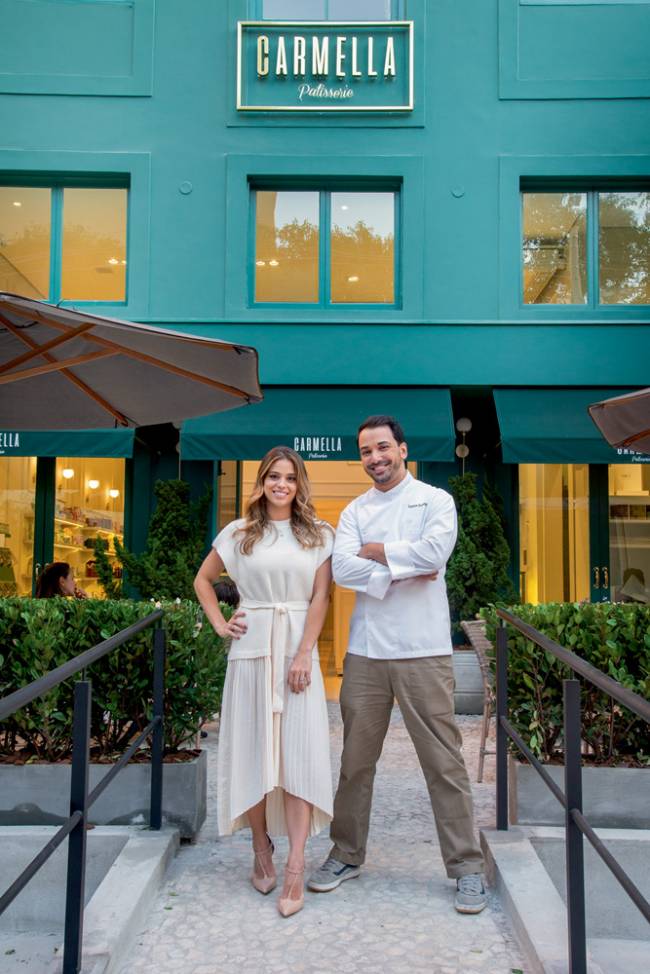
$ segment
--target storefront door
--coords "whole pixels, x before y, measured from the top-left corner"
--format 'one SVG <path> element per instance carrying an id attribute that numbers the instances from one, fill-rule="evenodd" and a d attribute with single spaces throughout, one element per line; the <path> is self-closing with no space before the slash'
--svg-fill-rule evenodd
<path id="1" fill-rule="evenodd" d="M 13 457 L 1 459 L 0 468 L 0 597 L 32 595 L 32 584 L 34 569 L 35 526 L 36 502 L 36 457 Z"/>
<path id="2" fill-rule="evenodd" d="M 556 601 L 621 601 L 647 603 L 650 599 L 650 464 L 521 464 L 519 470 L 520 589 L 522 601 L 536 603 Z"/>

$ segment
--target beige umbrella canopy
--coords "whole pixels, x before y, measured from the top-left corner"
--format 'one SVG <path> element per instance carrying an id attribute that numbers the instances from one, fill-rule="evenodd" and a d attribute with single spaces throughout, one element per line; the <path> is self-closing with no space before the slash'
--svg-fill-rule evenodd
<path id="1" fill-rule="evenodd" d="M 650 387 L 590 405 L 589 412 L 592 419 L 604 437 L 611 446 L 619 448 L 628 448 L 637 452 L 650 454 Z"/>
<path id="2" fill-rule="evenodd" d="M 121 426 L 131 427 L 183 420 L 262 400 L 256 349 L 198 335 L 189 335 L 166 329 L 100 317 L 0 291 L 0 425 L 9 430 L 80 429 Z"/>

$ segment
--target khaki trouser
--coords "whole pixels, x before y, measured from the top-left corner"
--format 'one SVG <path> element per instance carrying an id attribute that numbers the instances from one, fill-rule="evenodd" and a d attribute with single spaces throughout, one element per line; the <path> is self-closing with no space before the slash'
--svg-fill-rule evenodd
<path id="1" fill-rule="evenodd" d="M 427 784 L 444 862 L 450 879 L 484 870 L 483 858 L 473 831 L 473 814 L 470 784 L 460 748 L 462 741 L 453 714 L 453 665 L 451 656 L 443 656 L 393 660 L 378 660 L 347 654 L 345 661 L 340 703 L 344 726 L 344 746 L 330 835 L 334 843 L 331 855 L 343 862 L 360 866 L 365 860 L 375 770 L 389 724 L 394 698 L 398 702 L 406 727 L 415 747 Z"/>

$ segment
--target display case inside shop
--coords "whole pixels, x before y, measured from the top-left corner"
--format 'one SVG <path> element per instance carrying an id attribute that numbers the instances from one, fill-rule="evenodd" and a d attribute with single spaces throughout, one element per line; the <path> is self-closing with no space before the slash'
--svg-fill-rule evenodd
<path id="1" fill-rule="evenodd" d="M 98 538 L 106 542 L 108 555 L 113 565 L 113 575 L 117 578 L 121 576 L 121 568 L 115 557 L 114 538 L 123 543 L 124 523 L 124 460 L 97 458 L 58 458 L 56 473 L 56 494 L 54 528 L 54 560 L 67 562 L 72 566 L 77 583 L 90 597 L 104 597 L 105 593 L 99 581 L 94 551 Z"/>
<path id="2" fill-rule="evenodd" d="M 31 595 L 32 587 L 34 531 L 36 475 L 36 457 L 3 457 L 0 466 L 0 597 Z"/>
<path id="3" fill-rule="evenodd" d="M 609 466 L 609 525 L 611 592 L 612 601 L 636 602 L 646 604 L 650 602 L 650 465 L 640 465 L 621 464 Z"/>

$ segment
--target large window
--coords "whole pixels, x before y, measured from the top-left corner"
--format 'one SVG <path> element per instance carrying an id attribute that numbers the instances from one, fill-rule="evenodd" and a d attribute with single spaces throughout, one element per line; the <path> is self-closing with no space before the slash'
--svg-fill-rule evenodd
<path id="1" fill-rule="evenodd" d="M 638 464 L 617 464 L 609 466 L 609 564 L 612 601 L 639 602 L 645 604 L 650 603 L 650 466 Z"/>
<path id="2" fill-rule="evenodd" d="M 61 301 L 122 303 L 126 300 L 127 239 L 127 191 L 126 187 L 0 185 L 0 290 L 55 302 Z"/>
<path id="3" fill-rule="evenodd" d="M 253 299 L 255 303 L 292 303 L 321 305 L 380 305 L 393 306 L 397 303 L 395 234 L 397 223 L 398 194 L 393 191 L 339 191 L 255 189 L 253 193 L 255 236 L 253 276 Z"/>
<path id="4" fill-rule="evenodd" d="M 377 21 L 394 19 L 400 16 L 398 0 L 258 0 L 258 15 L 268 20 L 363 21 Z"/>
<path id="5" fill-rule="evenodd" d="M 523 300 L 525 304 L 548 304 L 600 306 L 617 305 L 650 305 L 650 192 L 643 190 L 612 191 L 532 191 L 522 193 L 523 260 Z"/>

